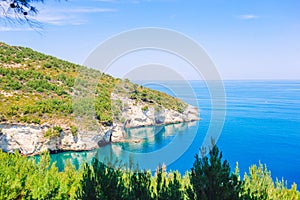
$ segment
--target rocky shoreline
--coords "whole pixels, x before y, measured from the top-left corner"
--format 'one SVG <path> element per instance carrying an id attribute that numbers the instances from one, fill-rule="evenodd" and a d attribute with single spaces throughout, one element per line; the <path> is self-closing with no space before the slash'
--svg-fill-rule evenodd
<path id="1" fill-rule="evenodd" d="M 117 121 L 113 126 L 105 127 L 101 127 L 101 131 L 86 131 L 78 130 L 76 135 L 72 134 L 70 127 L 63 124 L 54 124 L 62 128 L 58 137 L 45 137 L 45 132 L 53 126 L 47 124 L 41 125 L 10 123 L 0 123 L 0 148 L 5 152 L 13 152 L 17 150 L 24 155 L 36 155 L 46 151 L 54 152 L 69 151 L 79 151 L 92 150 L 100 147 L 112 142 L 131 142 L 138 143 L 143 141 L 139 139 L 126 139 L 124 132 L 124 128 L 130 128 L 160 125 L 194 121 L 199 120 L 199 113 L 196 107 L 189 106 L 181 113 L 172 110 L 164 109 L 157 112 L 154 108 L 150 108 L 146 111 L 142 111 L 143 104 L 133 105 L 128 100 L 129 106 L 123 112 L 123 117 L 126 117 L 126 121 L 122 123 Z"/>

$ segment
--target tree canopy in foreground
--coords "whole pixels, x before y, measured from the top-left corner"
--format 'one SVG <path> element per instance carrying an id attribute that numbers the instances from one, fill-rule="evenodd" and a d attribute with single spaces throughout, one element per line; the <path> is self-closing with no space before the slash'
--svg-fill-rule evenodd
<path id="1" fill-rule="evenodd" d="M 215 145 L 211 150 L 208 156 L 203 157 L 195 156 L 195 161 L 191 170 L 182 175 L 178 172 L 166 171 L 164 167 L 158 167 L 154 174 L 149 171 L 126 168 L 102 163 L 95 159 L 91 164 L 86 164 L 78 170 L 68 161 L 64 170 L 60 172 L 54 163 L 50 166 L 50 158 L 49 154 L 42 155 L 37 163 L 35 158 L 29 158 L 22 156 L 17 153 L 13 154 L 4 153 L 0 151 L 0 199 L 111 199 L 141 199 L 145 200 L 149 199 L 166 200 L 186 199 L 195 200 L 216 200 L 220 199 L 224 200 L 228 199 L 257 200 L 263 199 L 268 200 L 274 199 L 289 200 L 296 200 L 300 199 L 300 194 L 295 183 L 289 188 L 284 180 L 274 182 L 270 174 L 265 165 L 260 164 L 251 166 L 248 173 L 245 174 L 243 180 L 241 180 L 237 166 L 235 172 L 231 172 L 228 162 L 222 160 L 222 154 Z"/>

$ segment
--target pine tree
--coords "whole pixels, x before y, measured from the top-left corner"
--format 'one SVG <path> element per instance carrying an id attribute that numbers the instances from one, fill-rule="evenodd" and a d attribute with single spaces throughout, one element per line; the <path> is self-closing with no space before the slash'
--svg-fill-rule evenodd
<path id="1" fill-rule="evenodd" d="M 225 200 L 229 199 L 232 200 L 239 199 L 239 193 L 241 189 L 241 184 L 239 180 L 237 175 L 230 172 L 230 166 L 226 160 L 222 162 L 222 152 L 219 152 L 219 150 L 215 144 L 209 153 L 209 157 L 207 156 L 200 158 L 198 154 L 196 154 L 195 159 L 196 159 L 191 170 L 190 178 L 191 186 L 187 190 L 188 195 L 190 199 L 213 200 Z"/>

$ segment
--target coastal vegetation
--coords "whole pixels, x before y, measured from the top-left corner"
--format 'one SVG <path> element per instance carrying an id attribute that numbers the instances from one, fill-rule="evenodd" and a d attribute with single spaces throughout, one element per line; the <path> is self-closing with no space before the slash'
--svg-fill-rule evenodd
<path id="1" fill-rule="evenodd" d="M 227 161 L 222 159 L 222 154 L 215 145 L 210 151 L 208 156 L 202 156 L 196 155 L 194 163 L 191 170 L 182 175 L 176 171 L 167 171 L 165 166 L 159 166 L 154 174 L 149 171 L 136 169 L 133 165 L 127 166 L 121 165 L 120 162 L 112 162 L 102 163 L 95 159 L 89 164 L 85 164 L 78 170 L 68 161 L 63 171 L 59 171 L 55 163 L 50 165 L 50 156 L 46 153 L 40 156 L 37 162 L 35 157 L 29 158 L 22 156 L 17 152 L 13 154 L 0 152 L 0 199 L 113 199 L 173 199 L 211 199 L 218 200 L 235 199 L 254 200 L 267 199 L 296 200 L 300 199 L 300 194 L 295 183 L 290 187 L 287 186 L 287 182 L 283 180 L 274 182 L 271 177 L 271 172 L 262 164 L 254 165 L 249 168 L 249 172 L 244 175 L 243 179 L 240 178 L 238 166 L 233 173 Z"/>
<path id="2" fill-rule="evenodd" d="M 161 92 L 149 89 L 130 82 L 128 79 L 124 80 L 112 77 L 97 70 L 91 69 L 65 61 L 32 50 L 32 49 L 7 45 L 0 42 L 0 95 L 1 99 L 0 104 L 0 122 L 12 123 L 41 124 L 47 123 L 54 126 L 59 126 L 60 124 L 66 124 L 70 127 L 75 125 L 73 121 L 74 116 L 89 115 L 96 119 L 99 124 L 106 125 L 112 125 L 115 120 L 125 121 L 120 115 L 120 105 L 112 102 L 111 97 L 112 92 L 129 98 L 138 102 L 142 102 L 147 105 L 183 112 L 187 104 L 178 99 Z M 144 109 L 148 108 L 145 105 Z"/>

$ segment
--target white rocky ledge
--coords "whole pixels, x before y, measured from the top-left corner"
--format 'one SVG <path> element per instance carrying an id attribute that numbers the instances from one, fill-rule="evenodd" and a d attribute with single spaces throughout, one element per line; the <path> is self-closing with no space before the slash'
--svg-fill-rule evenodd
<path id="1" fill-rule="evenodd" d="M 199 120 L 199 112 L 197 108 L 189 105 L 182 113 L 172 110 L 162 109 L 158 112 L 154 107 L 150 107 L 144 112 L 142 108 L 146 105 L 143 103 L 136 104 L 133 100 L 127 99 L 123 99 L 126 103 L 127 107 L 123 110 L 122 115 L 126 120 L 123 123 L 119 122 L 114 122 L 114 125 L 109 127 L 101 127 L 101 131 L 79 131 L 76 136 L 72 135 L 70 128 L 60 124 L 55 125 L 62 127 L 63 131 L 61 131 L 59 137 L 46 137 L 44 136 L 46 132 L 52 126 L 48 125 L 16 124 L 10 123 L 0 123 L 0 148 L 6 152 L 13 152 L 16 150 L 25 155 L 33 155 L 42 153 L 44 151 L 49 151 L 53 152 L 60 151 L 78 151 L 91 150 L 97 148 L 110 142 L 141 142 L 141 140 L 129 140 L 124 137 L 124 128 L 128 128 L 148 126 L 153 126 L 165 124 L 174 124 L 183 122 L 187 122 Z"/>

